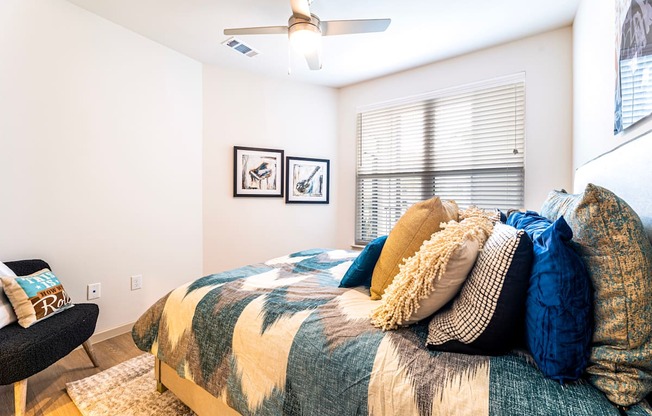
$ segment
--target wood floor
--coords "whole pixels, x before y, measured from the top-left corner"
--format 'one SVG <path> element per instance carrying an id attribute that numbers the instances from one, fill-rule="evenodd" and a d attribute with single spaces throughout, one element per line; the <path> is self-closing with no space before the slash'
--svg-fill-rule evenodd
<path id="1" fill-rule="evenodd" d="M 93 348 L 101 367 L 95 368 L 82 348 L 78 349 L 45 370 L 28 379 L 27 388 L 27 416 L 77 416 L 81 415 L 66 393 L 65 383 L 81 379 L 99 372 L 143 353 L 134 345 L 130 332 L 108 340 L 94 344 Z M 0 386 L 0 416 L 9 416 L 14 414 L 13 384 L 6 386 Z"/>

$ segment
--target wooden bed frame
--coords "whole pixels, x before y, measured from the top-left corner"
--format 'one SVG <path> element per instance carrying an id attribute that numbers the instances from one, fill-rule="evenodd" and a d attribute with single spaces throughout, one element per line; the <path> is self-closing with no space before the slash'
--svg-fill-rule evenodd
<path id="1" fill-rule="evenodd" d="M 169 389 L 185 404 L 200 416 L 214 415 L 225 416 L 239 416 L 240 414 L 221 400 L 215 397 L 201 387 L 190 381 L 179 376 L 175 370 L 163 362 L 156 358 L 155 365 L 155 376 L 157 383 L 157 390 L 161 393 Z"/>
<path id="2" fill-rule="evenodd" d="M 578 169 L 574 179 L 574 193 L 582 193 L 587 183 L 593 183 L 607 188 L 626 201 L 640 216 L 652 242 L 652 190 L 649 186 L 652 182 L 652 169 L 648 156 L 652 154 L 652 131 L 630 141 L 605 154 L 594 159 Z M 196 413 L 201 416 L 215 415 L 224 416 L 236 416 L 240 414 L 229 406 L 222 400 L 213 396 L 205 390 L 189 380 L 183 379 L 168 365 L 156 359 L 155 369 L 157 384 L 159 392 L 170 390 Z"/>

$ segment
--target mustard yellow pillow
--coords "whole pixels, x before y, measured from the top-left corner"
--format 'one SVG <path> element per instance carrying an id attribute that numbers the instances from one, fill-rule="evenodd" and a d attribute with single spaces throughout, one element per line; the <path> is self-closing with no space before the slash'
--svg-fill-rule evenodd
<path id="1" fill-rule="evenodd" d="M 391 284 L 394 278 L 399 272 L 399 265 L 403 264 L 405 259 L 412 257 L 420 248 L 423 243 L 431 238 L 432 234 L 440 230 L 440 224 L 453 220 L 458 221 L 458 207 L 454 201 L 441 201 L 439 197 L 434 197 L 428 200 L 420 202 L 410 207 L 394 226 L 387 239 L 373 272 L 370 291 L 372 300 L 380 300 L 387 287 Z"/>

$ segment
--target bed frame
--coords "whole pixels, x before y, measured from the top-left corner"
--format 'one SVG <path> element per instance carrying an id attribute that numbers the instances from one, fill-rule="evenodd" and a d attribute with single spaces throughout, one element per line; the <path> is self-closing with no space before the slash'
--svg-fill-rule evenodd
<path id="1" fill-rule="evenodd" d="M 652 242 L 652 163 L 649 158 L 652 153 L 652 131 L 629 141 L 607 153 L 592 160 L 578 169 L 575 174 L 574 187 L 574 193 L 581 193 L 588 182 L 607 188 L 626 201 L 641 217 L 649 237 Z M 236 416 L 241 414 L 230 407 L 222 400 L 213 396 L 205 390 L 192 382 L 182 378 L 168 365 L 156 359 L 155 370 L 158 391 L 162 392 L 168 389 L 200 416 L 214 415 L 227 416 Z"/>
<path id="2" fill-rule="evenodd" d="M 241 415 L 220 399 L 215 397 L 201 387 L 190 381 L 179 376 L 175 370 L 163 362 L 156 358 L 155 365 L 155 376 L 157 383 L 157 390 L 162 393 L 169 389 L 185 404 L 193 410 L 197 414 L 201 416 L 209 415 L 230 416 L 236 416 Z"/>

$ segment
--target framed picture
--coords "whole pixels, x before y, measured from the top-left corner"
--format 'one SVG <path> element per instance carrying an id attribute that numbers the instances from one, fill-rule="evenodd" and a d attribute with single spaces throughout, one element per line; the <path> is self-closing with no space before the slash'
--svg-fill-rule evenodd
<path id="1" fill-rule="evenodd" d="M 286 160 L 286 203 L 314 203 L 329 204 L 330 163 L 330 160 L 293 157 L 288 156 Z"/>
<path id="2" fill-rule="evenodd" d="M 283 164 L 284 150 L 243 147 L 234 146 L 234 197 L 283 197 Z"/>
<path id="3" fill-rule="evenodd" d="M 652 84 L 649 80 L 652 69 L 652 31 L 649 31 L 649 20 L 652 16 L 652 3 L 648 0 L 616 0 L 616 30 L 615 47 L 616 71 L 614 133 L 617 134 L 640 121 L 649 119 L 652 112 Z"/>

